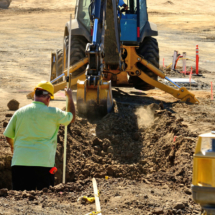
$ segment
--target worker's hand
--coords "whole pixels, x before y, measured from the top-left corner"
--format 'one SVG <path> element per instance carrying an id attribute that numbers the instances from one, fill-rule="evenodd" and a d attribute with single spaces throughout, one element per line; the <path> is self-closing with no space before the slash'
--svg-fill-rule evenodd
<path id="1" fill-rule="evenodd" d="M 72 98 L 72 91 L 69 87 L 68 89 L 66 88 L 65 88 L 65 95 L 70 98 Z"/>
<path id="2" fill-rule="evenodd" d="M 67 105 L 66 111 L 67 109 L 67 111 L 72 113 L 73 117 L 71 121 L 71 123 L 75 121 L 75 107 L 72 96 L 72 91 L 69 87 L 68 89 L 65 89 L 65 95 L 66 95 L 68 100 Z"/>
<path id="3" fill-rule="evenodd" d="M 128 10 L 128 5 L 124 4 L 123 6 L 125 10 Z"/>

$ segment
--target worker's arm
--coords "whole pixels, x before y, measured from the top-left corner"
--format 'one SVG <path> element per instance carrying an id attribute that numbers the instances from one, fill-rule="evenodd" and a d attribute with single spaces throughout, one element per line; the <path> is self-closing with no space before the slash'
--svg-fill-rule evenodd
<path id="1" fill-rule="evenodd" d="M 72 91 L 69 87 L 67 90 L 65 90 L 66 95 L 68 99 L 67 109 L 69 113 L 70 111 L 73 115 L 73 118 L 71 122 L 72 124 L 75 120 L 75 107 L 72 96 Z"/>
<path id="2" fill-rule="evenodd" d="M 9 143 L 11 148 L 11 152 L 13 153 L 14 149 L 14 139 L 7 137 L 6 138 L 7 142 Z"/>

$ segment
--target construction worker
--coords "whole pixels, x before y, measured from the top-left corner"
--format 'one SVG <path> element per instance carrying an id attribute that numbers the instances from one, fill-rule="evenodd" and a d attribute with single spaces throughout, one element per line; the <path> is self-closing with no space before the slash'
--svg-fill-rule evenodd
<path id="1" fill-rule="evenodd" d="M 10 144 L 13 155 L 12 162 L 12 184 L 14 190 L 40 190 L 44 188 L 49 188 L 50 185 L 54 187 L 54 174 L 50 173 L 55 164 L 55 158 L 57 143 L 57 135 L 60 124 L 67 125 L 75 120 L 75 109 L 73 101 L 71 88 L 64 91 L 68 99 L 68 105 L 67 110 L 70 112 L 66 112 L 54 107 L 49 107 L 50 99 L 54 99 L 54 86 L 49 82 L 40 82 L 35 88 L 35 92 L 34 101 L 30 104 L 21 108 L 14 113 L 4 132 L 7 142 Z"/>
<path id="2" fill-rule="evenodd" d="M 121 18 L 119 19 L 124 18 L 125 18 L 125 14 L 121 13 L 124 12 L 126 11 L 124 10 L 128 10 L 128 6 L 124 3 L 124 0 L 119 0 L 118 5 L 119 6 L 124 8 L 122 9 L 119 11 L 118 12 L 118 16 Z M 119 30 L 120 28 L 120 23 L 118 23 L 119 25 Z"/>
<path id="3" fill-rule="evenodd" d="M 119 0 L 118 4 L 120 7 L 124 7 L 125 10 L 129 10 L 128 9 L 127 3 L 126 5 L 123 0 Z"/>

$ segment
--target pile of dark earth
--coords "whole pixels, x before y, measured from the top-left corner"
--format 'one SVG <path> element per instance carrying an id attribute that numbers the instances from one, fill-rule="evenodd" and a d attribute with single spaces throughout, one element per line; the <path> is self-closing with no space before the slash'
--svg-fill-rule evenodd
<path id="1" fill-rule="evenodd" d="M 196 133 L 190 131 L 183 122 L 183 118 L 179 118 L 172 112 L 164 108 L 163 104 L 155 104 L 142 106 L 144 107 L 116 103 L 113 112 L 100 119 L 95 119 L 91 120 L 77 116 L 75 123 L 68 126 L 67 145 L 67 158 L 66 177 L 67 185 L 57 185 L 64 186 L 61 194 L 52 187 L 45 196 L 51 201 L 56 202 L 49 204 L 59 209 L 60 197 L 65 196 L 75 200 L 82 195 L 89 195 L 87 186 L 92 186 L 90 178 L 95 177 L 99 182 L 100 186 L 112 186 L 108 195 L 104 193 L 101 196 L 101 204 L 105 206 L 105 210 L 108 210 L 107 203 L 111 198 L 113 201 L 110 205 L 111 210 L 120 210 L 118 211 L 112 211 L 112 214 L 147 214 L 140 211 L 147 211 L 156 214 L 191 214 L 199 211 L 199 207 L 193 203 L 190 188 L 192 177 L 192 158 L 197 137 Z M 0 188 L 6 188 L 11 189 L 11 185 L 10 164 L 12 156 L 9 146 L 4 139 L 3 132 L 11 116 L 6 114 L 5 120 L 2 120 L 0 129 L 1 139 L 0 149 L 2 152 L 0 158 L 0 178 L 1 176 Z M 64 128 L 62 125 L 59 130 L 56 157 L 56 165 L 58 169 L 55 179 L 56 184 L 61 183 L 62 179 L 63 150 L 64 134 Z M 73 214 L 82 214 L 82 209 L 77 202 L 71 205 L 71 199 L 64 199 L 64 205 L 68 200 L 68 206 L 61 210 L 73 210 L 75 206 L 80 212 Z M 22 195 L 21 192 L 9 191 L 8 190 L 5 201 L 17 195 Z M 36 202 L 36 206 L 41 200 L 30 200 L 26 197 L 21 197 L 21 201 Z M 121 206 L 113 208 L 114 202 L 119 201 Z M 93 210 L 93 206 L 89 206 L 85 212 Z M 38 191 L 43 199 L 44 193 Z M 105 181 L 105 176 L 109 176 L 109 180 Z M 122 192 L 126 197 L 120 194 L 115 193 Z M 105 188 L 98 188 L 103 191 Z M 92 196 L 93 188 L 90 191 Z M 107 211 L 103 214 L 110 214 Z M 149 190 L 153 188 L 154 192 Z M 125 208 L 128 212 L 123 211 Z M 113 182 L 113 186 L 109 184 Z"/>
<path id="2" fill-rule="evenodd" d="M 132 180 L 121 178 L 112 178 L 108 179 L 97 179 L 98 188 L 100 192 L 100 196 L 99 196 L 102 214 L 107 215 L 121 214 L 126 215 L 143 215 L 162 214 L 166 215 L 179 214 L 199 214 L 200 207 L 193 202 L 190 195 L 183 192 L 172 189 L 166 184 L 158 187 L 153 185 L 153 183 L 146 183 L 142 181 Z M 0 190 L 0 214 L 69 214 L 80 215 L 87 214 L 91 212 L 96 212 L 95 203 L 89 203 L 80 197 L 85 196 L 91 197 L 94 196 L 92 182 L 89 178 L 83 180 L 79 180 L 75 182 L 69 182 L 66 184 L 59 184 L 49 189 L 45 188 L 41 191 L 18 191 L 8 190 L 5 188 Z"/>

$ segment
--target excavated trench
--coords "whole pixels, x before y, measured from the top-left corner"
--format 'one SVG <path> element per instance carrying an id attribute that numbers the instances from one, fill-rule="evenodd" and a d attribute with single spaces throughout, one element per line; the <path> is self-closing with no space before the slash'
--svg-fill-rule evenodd
<path id="1" fill-rule="evenodd" d="M 116 178 L 121 177 L 129 179 L 133 179 L 157 182 L 162 181 L 168 181 L 169 186 L 176 188 L 181 184 L 189 186 L 191 184 L 192 166 L 192 157 L 197 136 L 197 134 L 190 132 L 184 124 L 182 118 L 176 118 L 175 114 L 164 108 L 162 102 L 160 105 L 153 103 L 149 105 L 142 106 L 138 106 L 130 104 L 115 103 L 114 111 L 99 119 L 88 120 L 77 116 L 75 123 L 68 126 L 67 149 L 67 155 L 66 182 L 73 182 L 91 177 L 102 178 L 108 176 Z M 1 143 L 0 148 L 1 152 L 0 159 L 0 188 L 6 188 L 11 189 L 11 179 L 10 164 L 12 156 L 10 148 L 4 139 L 2 133 L 10 117 L 6 117 L 1 123 Z M 56 165 L 58 169 L 55 180 L 56 184 L 61 183 L 62 179 L 63 148 L 64 132 L 63 125 L 59 130 L 56 157 Z M 176 142 L 172 141 L 176 135 Z"/>

